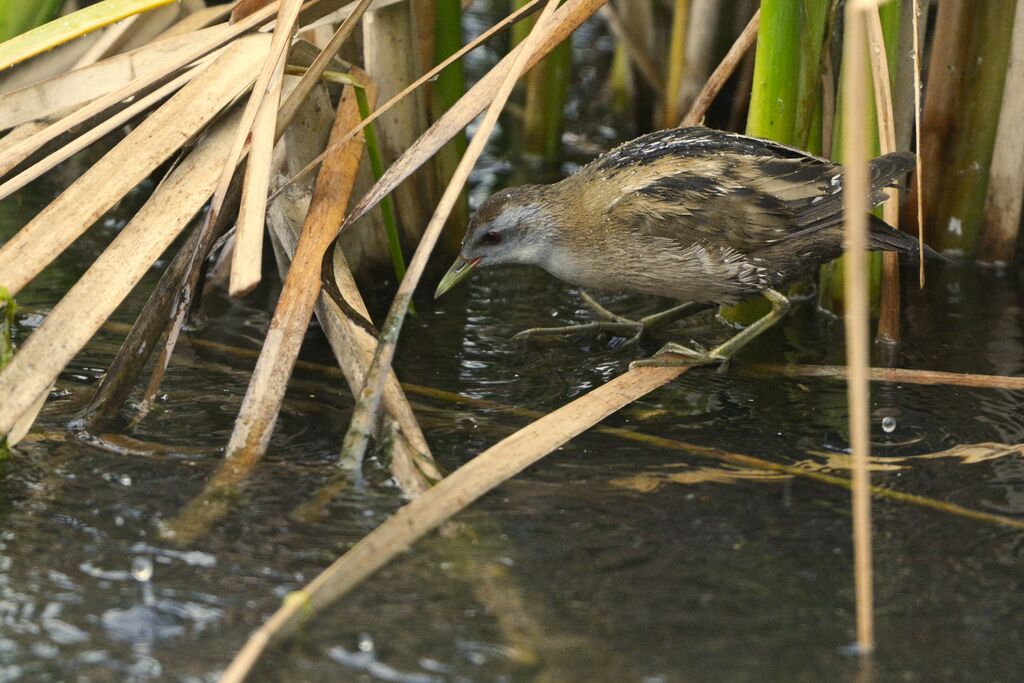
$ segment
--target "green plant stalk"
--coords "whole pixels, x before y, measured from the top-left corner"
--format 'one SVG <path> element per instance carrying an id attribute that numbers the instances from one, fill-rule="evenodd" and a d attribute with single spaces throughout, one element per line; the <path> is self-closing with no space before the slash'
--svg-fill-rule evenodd
<path id="1" fill-rule="evenodd" d="M 402 251 L 392 198 L 389 194 L 382 199 L 381 208 L 389 249 L 397 279 L 401 281 L 406 271 L 406 265 Z M 371 116 L 372 112 L 362 84 L 359 80 L 346 73 L 327 70 L 322 75 L 323 80 L 334 83 L 353 87 L 361 118 L 365 120 Z M 368 125 L 363 130 L 372 173 L 378 181 L 384 172 L 379 142 L 373 125 Z M 287 66 L 286 72 L 301 75 L 305 70 L 300 67 Z"/>
<path id="2" fill-rule="evenodd" d="M 762 0 L 751 97 L 746 130 L 747 135 L 764 138 L 806 149 L 821 145 L 821 62 L 826 22 L 831 4 L 830 0 Z M 769 305 L 763 297 L 756 297 L 721 309 L 722 317 L 734 323 L 748 324 L 768 313 Z M 816 143 L 812 138 L 812 131 L 817 131 Z"/>
<path id="3" fill-rule="evenodd" d="M 434 63 L 438 64 L 462 48 L 462 9 L 460 0 L 435 0 L 436 6 L 434 44 Z M 446 67 L 431 85 L 431 103 L 433 120 L 437 120 L 461 98 L 465 91 L 464 63 L 460 60 Z M 459 251 L 469 217 L 468 192 L 462 191 L 448 221 L 442 237 L 443 256 L 452 257 Z M 435 168 L 440 186 L 447 186 L 467 146 L 466 131 L 461 131 L 439 151 L 435 158 Z"/>
<path id="4" fill-rule="evenodd" d="M 1003 92 L 1012 31 L 1012 21 L 1015 5 L 1012 0 L 1008 2 L 979 2 L 965 70 L 968 92 L 965 98 L 959 139 L 952 141 L 956 147 L 951 168 L 941 170 L 947 179 L 938 206 L 937 219 L 933 227 L 936 241 L 933 246 L 940 250 L 955 250 L 972 257 L 978 250 L 990 169 Z"/>
<path id="5" fill-rule="evenodd" d="M 526 98 L 523 152 L 548 164 L 556 163 L 561 154 L 561 139 L 564 128 L 564 111 L 567 100 L 572 58 L 570 41 L 566 40 L 553 49 L 526 77 Z M 533 19 L 527 19 L 514 26 L 513 37 L 517 45 L 533 26 Z M 515 7 L 521 7 L 526 4 L 526 0 L 516 0 Z"/>
<path id="6" fill-rule="evenodd" d="M 396 277 L 399 282 L 403 279 L 406 271 L 406 265 L 402 251 L 398 229 L 391 196 L 387 196 L 382 201 L 380 205 L 385 226 L 389 250 L 391 256 Z M 371 124 L 363 130 L 372 172 L 376 181 L 383 175 L 384 170 L 378 142 L 374 126 Z M 360 115 L 364 119 L 368 118 L 372 112 L 363 87 L 353 87 Z"/>
<path id="7" fill-rule="evenodd" d="M 31 3 L 24 0 L 0 0 L 0 41 L 5 41 L 50 21 L 56 17 L 64 3 L 64 0 L 37 0 Z"/>
<path id="8" fill-rule="evenodd" d="M 13 330 L 17 305 L 14 298 L 6 288 L 0 286 L 0 309 L 2 309 L 2 318 L 0 318 L 0 369 L 6 366 L 14 356 L 13 335 Z M 0 440 L 0 462 L 5 461 L 9 455 L 9 451 L 6 434 Z"/>

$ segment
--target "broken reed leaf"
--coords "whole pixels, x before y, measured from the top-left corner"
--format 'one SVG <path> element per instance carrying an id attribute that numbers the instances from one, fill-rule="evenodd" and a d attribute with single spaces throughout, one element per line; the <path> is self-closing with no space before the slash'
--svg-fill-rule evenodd
<path id="1" fill-rule="evenodd" d="M 344 312 L 335 301 L 336 297 L 347 302 L 360 317 L 368 319 L 369 315 L 343 253 L 337 246 L 331 253 L 332 281 L 337 289 L 333 295 L 321 290 L 314 310 L 350 390 L 355 394 L 363 384 L 365 371 L 371 361 L 376 341 L 375 335 Z M 396 377 L 391 372 L 384 398 L 387 421 L 393 421 L 398 428 L 390 450 L 390 470 L 405 495 L 412 497 L 441 477 L 433 460 L 430 449 Z M 308 99 L 296 121 L 287 131 L 284 138 L 287 169 L 295 169 L 304 165 L 327 145 L 328 140 L 321 137 L 320 131 L 326 132 L 331 128 L 332 108 L 324 87 L 313 91 L 319 97 Z M 313 190 L 300 186 L 275 201 L 270 208 L 268 222 L 281 276 L 284 281 L 294 254 Z M 321 175 L 326 183 L 329 176 Z"/>
<path id="2" fill-rule="evenodd" d="M 406 274 L 391 305 L 373 361 L 342 446 L 342 463 L 348 468 L 359 469 L 379 410 L 381 394 L 397 341 L 413 293 L 431 252 L 468 176 L 480 153 L 515 82 L 522 73 L 565 37 L 572 29 L 599 8 L 601 3 L 570 0 L 556 11 L 556 1 L 549 0 L 527 38 L 493 69 L 428 131 L 397 161 L 389 168 L 387 174 L 406 177 L 456 134 L 462 127 L 440 124 L 456 110 L 468 111 L 478 104 L 472 96 L 474 92 L 479 96 L 488 89 L 477 89 L 492 80 L 496 86 L 488 102 L 478 103 L 489 106 L 420 241 Z M 380 198 L 379 191 L 388 185 L 382 178 L 349 215 L 342 229 Z M 427 155 L 423 146 L 424 140 L 431 139 L 432 149 Z"/>
<path id="3" fill-rule="evenodd" d="M 269 37 L 262 35 L 253 35 L 239 40 L 169 101 L 149 116 L 0 248 L 1 284 L 16 294 L 72 242 L 165 160 L 218 115 L 251 81 L 255 67 L 266 53 Z"/>
<path id="4" fill-rule="evenodd" d="M 30 413 L 30 401 L 37 395 L 44 395 L 63 369 L 86 344 L 206 202 L 212 190 L 238 118 L 237 113 L 219 122 L 169 174 L 143 206 L 28 338 L 11 363 L 0 372 L 0 434 L 13 428 L 9 418 Z"/>
<path id="5" fill-rule="evenodd" d="M 174 79 L 154 90 L 96 126 L 5 182 L 0 183 L 0 199 L 6 198 L 32 181 L 40 177 L 101 138 L 180 90 L 201 72 L 205 66 L 196 66 Z"/>
<path id="6" fill-rule="evenodd" d="M 104 0 L 47 23 L 0 44 L 0 71 L 18 63 L 92 31 L 130 16 L 166 5 L 177 0 Z"/>
<path id="7" fill-rule="evenodd" d="M 428 161 L 431 157 L 485 108 L 500 82 L 496 74 L 489 72 L 453 107 L 439 119 L 394 163 L 352 212 L 359 213 L 346 219 L 346 224 L 353 223 L 364 215 L 420 166 Z M 432 79 L 443 69 L 497 33 L 530 13 L 541 0 L 532 0 L 431 70 L 381 106 L 350 135 L 358 134 L 364 127 L 389 110 L 410 92 Z M 541 53 L 532 55 L 528 68 L 532 67 L 559 42 L 571 33 L 588 16 L 594 13 L 606 0 L 569 0 L 566 4 L 556 12 L 553 30 L 541 48 Z M 271 196 L 272 200 L 290 185 L 317 168 L 322 159 L 322 154 L 293 176 Z M 517 46 L 497 66 L 505 64 L 522 46 Z"/>
<path id="8" fill-rule="evenodd" d="M 278 23 L 284 23 L 275 29 L 271 42 L 245 108 L 237 131 L 234 145 L 226 161 L 220 180 L 212 198 L 209 210 L 204 220 L 204 229 L 216 221 L 219 214 L 232 178 L 238 165 L 245 156 L 246 147 L 252 127 L 262 101 L 265 97 L 270 83 L 290 45 L 294 23 L 301 8 L 301 0 L 281 0 L 263 10 L 278 9 Z M 259 12 L 249 17 L 246 21 L 251 21 Z"/>
<path id="9" fill-rule="evenodd" d="M 249 152 L 245 166 L 242 195 L 236 224 L 235 241 L 230 270 L 229 296 L 240 297 L 254 289 L 261 279 L 265 219 L 274 145 L 276 140 L 276 128 L 281 97 L 287 53 L 283 51 L 274 69 L 265 95 L 259 105 L 252 127 Z"/>
<path id="10" fill-rule="evenodd" d="M 228 227 L 228 219 L 239 200 L 242 174 L 238 174 L 229 190 L 223 216 L 207 231 L 201 229 L 202 223 L 194 229 L 161 276 L 123 342 L 84 414 L 90 431 L 102 431 L 119 413 L 144 370 L 152 351 L 160 346 L 160 340 L 183 310 L 188 308 L 199 285 L 201 266 L 216 241 Z M 153 375 L 158 374 L 160 365 L 165 362 L 162 354 Z M 204 201 L 208 200 L 211 189 Z"/>
<path id="11" fill-rule="evenodd" d="M 109 108 L 137 95 L 141 91 L 161 81 L 178 70 L 186 67 L 229 41 L 258 26 L 268 18 L 272 9 L 276 9 L 276 2 L 272 6 L 236 25 L 223 27 L 201 40 L 196 41 L 191 50 L 176 55 L 165 64 L 164 68 L 134 79 L 121 88 L 99 98 L 40 130 L 36 133 L 0 151 L 0 175 L 5 174 L 51 140 L 81 125 Z"/>
<path id="12" fill-rule="evenodd" d="M 265 452 L 284 394 L 320 289 L 320 266 L 325 251 L 332 241 L 346 209 L 363 151 L 361 141 L 353 141 L 331 158 L 332 163 L 321 170 L 294 257 L 286 278 L 260 354 L 226 451 L 228 457 L 254 466 Z M 360 120 L 354 94 L 350 88 L 345 91 L 339 105 L 332 134 L 334 138 L 343 135 Z"/>
<path id="13" fill-rule="evenodd" d="M 216 5 L 198 10 L 182 18 L 159 36 L 159 40 L 173 38 L 197 32 L 214 24 L 220 22 L 228 16 L 231 10 L 230 5 Z"/>
<path id="14" fill-rule="evenodd" d="M 44 119 L 89 102 L 129 83 L 134 79 L 163 69 L 168 61 L 190 49 L 195 42 L 216 34 L 222 28 L 217 27 L 197 32 L 193 35 L 162 40 L 126 53 L 116 55 L 95 63 L 0 95 L 0 131 L 34 120 Z"/>
<path id="15" fill-rule="evenodd" d="M 370 3 L 370 0 L 358 0 L 360 2 L 348 5 L 349 13 L 327 44 L 314 60 L 298 83 L 281 106 L 276 136 L 280 137 L 283 131 L 308 96 L 314 86 L 335 57 L 344 43 L 354 30 Z"/>
<path id="16" fill-rule="evenodd" d="M 420 539 L 485 494 L 618 410 L 683 374 L 688 368 L 660 368 L 644 367 L 631 370 L 521 429 L 480 454 L 399 510 L 349 550 L 303 589 L 308 598 L 303 609 L 288 600 L 252 635 L 222 675 L 220 683 L 239 683 L 244 680 L 267 647 L 289 636 L 306 620 L 345 595 Z"/>

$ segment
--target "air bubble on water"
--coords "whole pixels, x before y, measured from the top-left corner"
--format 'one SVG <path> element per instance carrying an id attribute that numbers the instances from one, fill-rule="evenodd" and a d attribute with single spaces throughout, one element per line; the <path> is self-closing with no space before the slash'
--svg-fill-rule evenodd
<path id="1" fill-rule="evenodd" d="M 883 418 L 881 423 L 882 429 L 885 433 L 892 433 L 896 428 L 896 420 L 891 416 L 887 416 Z"/>
<path id="2" fill-rule="evenodd" d="M 150 559 L 142 556 L 136 556 L 132 561 L 130 570 L 133 577 L 138 581 L 144 583 L 150 581 L 153 575 L 154 568 Z"/>
<path id="3" fill-rule="evenodd" d="M 357 648 L 360 652 L 369 653 L 375 651 L 375 644 L 372 637 L 367 633 L 361 633 L 358 638 Z"/>
<path id="4" fill-rule="evenodd" d="M 130 476 L 126 474 L 122 474 L 118 479 L 120 484 L 127 487 L 132 485 L 132 480 Z"/>

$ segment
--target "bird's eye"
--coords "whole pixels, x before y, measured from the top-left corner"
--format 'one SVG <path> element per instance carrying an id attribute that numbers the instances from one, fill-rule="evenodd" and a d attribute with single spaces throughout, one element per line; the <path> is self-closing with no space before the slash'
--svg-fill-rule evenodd
<path id="1" fill-rule="evenodd" d="M 496 231 L 492 230 L 487 232 L 483 235 L 481 239 L 481 243 L 487 245 L 496 245 L 500 243 L 502 239 L 501 234 Z"/>

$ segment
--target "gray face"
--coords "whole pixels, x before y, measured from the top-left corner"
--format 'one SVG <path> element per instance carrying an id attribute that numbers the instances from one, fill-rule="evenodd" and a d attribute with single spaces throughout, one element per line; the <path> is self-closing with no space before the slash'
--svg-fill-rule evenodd
<path id="1" fill-rule="evenodd" d="M 523 186 L 494 194 L 483 203 L 471 221 L 462 244 L 461 255 L 466 261 L 473 262 L 482 267 L 499 264 L 527 264 L 540 265 L 544 257 L 546 212 L 531 196 L 536 186 Z"/>

